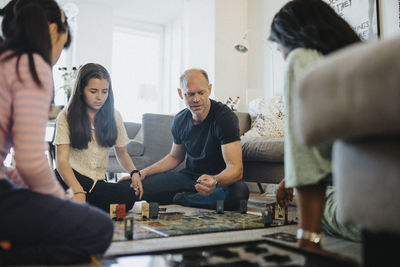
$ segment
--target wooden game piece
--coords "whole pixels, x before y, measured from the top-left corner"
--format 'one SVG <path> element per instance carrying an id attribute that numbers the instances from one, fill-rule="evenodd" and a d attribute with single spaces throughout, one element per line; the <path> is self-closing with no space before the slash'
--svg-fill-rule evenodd
<path id="1" fill-rule="evenodd" d="M 151 217 L 149 215 L 149 210 L 150 208 L 149 203 L 142 203 L 142 216 L 143 218 L 147 218 Z"/>
<path id="2" fill-rule="evenodd" d="M 158 218 L 159 206 L 160 205 L 156 202 L 150 202 L 149 205 L 149 217 L 150 219 L 154 219 Z"/>
<path id="3" fill-rule="evenodd" d="M 117 218 L 117 208 L 118 204 L 110 204 L 110 209 L 109 213 L 112 220 L 116 220 Z"/>
<path id="4" fill-rule="evenodd" d="M 217 200 L 216 209 L 217 214 L 223 214 L 224 212 L 224 201 L 222 200 Z"/>
<path id="5" fill-rule="evenodd" d="M 239 212 L 243 214 L 246 213 L 247 213 L 247 200 L 240 200 L 240 205 Z"/>
<path id="6" fill-rule="evenodd" d="M 270 226 L 273 221 L 272 212 L 270 207 L 265 207 L 267 208 L 262 209 L 261 214 L 262 212 L 262 219 L 265 227 Z"/>
<path id="7" fill-rule="evenodd" d="M 278 211 L 277 216 L 278 214 L 277 218 L 280 219 L 284 219 L 284 208 L 283 208 L 278 205 Z"/>
<path id="8" fill-rule="evenodd" d="M 126 217 L 124 221 L 124 230 L 125 236 L 127 240 L 133 240 L 133 228 L 134 224 L 133 217 Z"/>
<path id="9" fill-rule="evenodd" d="M 118 204 L 116 208 L 116 220 L 121 220 L 125 219 L 126 215 L 126 205 L 124 204 Z"/>

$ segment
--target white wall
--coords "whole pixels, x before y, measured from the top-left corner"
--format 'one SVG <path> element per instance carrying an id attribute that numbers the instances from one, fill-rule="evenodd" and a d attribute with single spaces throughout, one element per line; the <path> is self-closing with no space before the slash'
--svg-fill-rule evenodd
<path id="1" fill-rule="evenodd" d="M 247 54 L 238 53 L 234 48 L 235 41 L 241 39 L 247 28 L 247 0 L 215 0 L 215 71 L 214 94 L 215 99 L 223 102 L 229 96 L 234 98 L 240 96 L 241 100 L 245 99 L 245 89 L 247 86 Z M 241 103 L 238 110 L 243 110 L 243 106 Z"/>
<path id="2" fill-rule="evenodd" d="M 215 51 L 214 47 L 215 39 L 215 0 L 184 0 L 183 36 L 184 34 L 183 43 L 184 54 L 183 61 L 183 70 L 190 68 L 201 68 L 207 71 L 210 81 L 213 82 L 215 74 L 215 68 L 214 57 Z"/>
<path id="3" fill-rule="evenodd" d="M 96 5 L 90 2 L 76 1 L 76 4 L 79 4 L 79 13 L 77 17 L 77 24 L 78 26 L 76 36 L 74 36 L 76 43 L 75 57 L 72 64 L 77 66 L 91 62 L 103 65 L 106 69 L 111 70 L 112 37 L 113 18 L 112 7 L 105 5 Z"/>

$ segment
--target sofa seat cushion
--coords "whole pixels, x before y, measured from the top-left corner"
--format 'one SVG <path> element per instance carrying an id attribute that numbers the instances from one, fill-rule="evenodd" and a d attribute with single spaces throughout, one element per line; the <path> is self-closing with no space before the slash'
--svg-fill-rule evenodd
<path id="1" fill-rule="evenodd" d="M 144 152 L 144 146 L 142 142 L 135 140 L 131 140 L 131 141 L 127 146 L 127 151 L 128 153 L 131 157 L 136 156 L 142 156 Z M 109 154 L 110 157 L 116 157 L 115 152 L 113 148 L 111 148 Z"/>
<path id="2" fill-rule="evenodd" d="M 271 162 L 283 162 L 284 158 L 284 138 L 278 138 L 256 137 L 242 137 L 241 142 L 243 153 L 243 161 L 250 161 Z"/>

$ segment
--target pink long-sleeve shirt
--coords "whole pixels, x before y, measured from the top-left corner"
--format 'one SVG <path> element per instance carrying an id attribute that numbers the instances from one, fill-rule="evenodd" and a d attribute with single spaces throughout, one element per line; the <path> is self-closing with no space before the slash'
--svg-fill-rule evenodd
<path id="1" fill-rule="evenodd" d="M 15 57 L 6 61 L 0 62 L 0 175 L 0 179 L 7 179 L 17 185 L 25 185 L 33 191 L 40 193 L 53 195 L 64 199 L 63 190 L 56 179 L 45 154 L 47 147 L 45 140 L 45 132 L 47 123 L 49 107 L 51 102 L 53 86 L 51 67 L 45 62 L 41 56 L 34 54 L 35 69 L 43 86 L 38 86 L 33 79 L 29 69 L 28 55 L 24 55 L 20 58 L 19 65 L 20 80 L 16 72 L 16 66 L 17 58 Z M 4 165 L 5 158 L 9 152 L 12 146 L 14 150 L 14 157 L 16 169 L 6 168 Z"/>

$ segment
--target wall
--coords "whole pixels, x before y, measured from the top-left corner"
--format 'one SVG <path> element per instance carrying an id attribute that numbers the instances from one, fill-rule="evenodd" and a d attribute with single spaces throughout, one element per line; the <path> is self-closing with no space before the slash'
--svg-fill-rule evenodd
<path id="1" fill-rule="evenodd" d="M 73 2 L 79 6 L 79 12 L 76 20 L 78 27 L 76 34 L 73 38 L 77 48 L 74 52 L 74 56 L 72 60 L 72 65 L 78 66 L 89 62 L 93 62 L 101 64 L 111 71 L 112 32 L 112 17 L 111 6 L 103 4 L 96 5 L 89 1 L 81 1 L 76 0 L 67 2 Z"/>
<path id="2" fill-rule="evenodd" d="M 247 28 L 247 0 L 215 0 L 215 71 L 214 94 L 214 98 L 220 101 L 224 101 L 228 97 L 235 97 L 239 96 L 241 99 L 245 99 L 244 88 L 247 88 L 247 54 L 238 53 L 234 48 L 235 41 L 241 39 Z M 238 109 L 243 111 L 243 105 L 241 104 Z"/>

